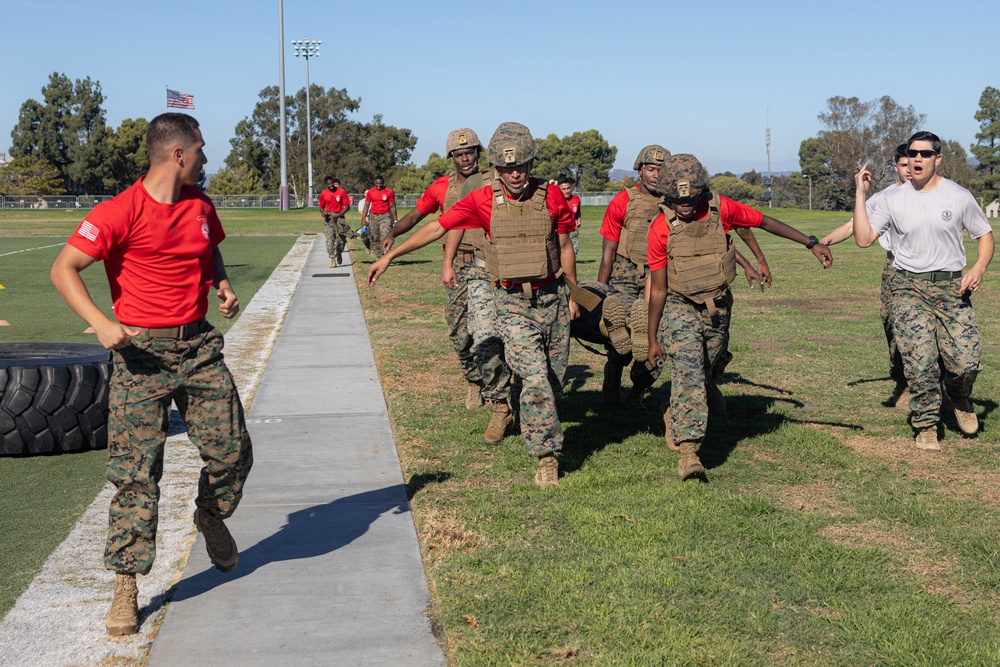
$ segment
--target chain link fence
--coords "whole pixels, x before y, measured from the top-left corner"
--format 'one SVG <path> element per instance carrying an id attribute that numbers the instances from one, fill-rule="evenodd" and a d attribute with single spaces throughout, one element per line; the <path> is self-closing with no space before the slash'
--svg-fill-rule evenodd
<path id="1" fill-rule="evenodd" d="M 48 209 L 63 210 L 87 210 L 92 208 L 98 203 L 112 199 L 111 195 L 93 196 L 45 196 L 24 195 L 20 196 L 0 196 L 0 210 L 44 210 Z M 280 209 L 280 201 L 278 193 L 265 195 L 224 195 L 210 196 L 217 209 Z M 579 194 L 582 206 L 607 206 L 611 199 L 617 193 L 591 193 L 585 192 Z M 396 193 L 396 205 L 398 209 L 408 209 L 414 207 L 421 193 Z M 290 203 L 291 208 L 307 208 L 308 195 L 292 195 Z M 351 194 L 353 205 L 360 211 L 364 203 L 364 194 Z M 313 195 L 313 206 L 318 206 L 318 193 Z"/>

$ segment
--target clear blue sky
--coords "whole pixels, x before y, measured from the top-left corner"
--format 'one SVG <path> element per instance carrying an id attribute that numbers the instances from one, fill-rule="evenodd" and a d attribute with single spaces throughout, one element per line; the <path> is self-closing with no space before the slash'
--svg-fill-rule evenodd
<path id="1" fill-rule="evenodd" d="M 357 119 L 365 122 L 381 112 L 386 123 L 411 129 L 419 139 L 411 160 L 422 165 L 432 151 L 442 152 L 446 132 L 465 125 L 475 129 L 485 143 L 500 121 L 524 122 L 538 137 L 597 128 L 618 151 L 616 166 L 628 169 L 641 146 L 659 142 L 672 151 L 695 153 L 711 171 L 767 170 L 765 127 L 771 125 L 771 170 L 798 170 L 798 144 L 822 129 L 816 117 L 834 95 L 872 100 L 885 94 L 927 116 L 924 128 L 969 147 L 979 126 L 973 117 L 985 86 L 1000 87 L 999 59 L 991 41 L 1000 17 L 997 0 L 882 2 L 806 2 L 668 1 L 639 3 L 544 1 L 510 3 L 508 12 L 498 2 L 310 2 L 284 0 L 286 93 L 305 86 L 305 61 L 292 55 L 291 39 L 323 39 L 322 57 L 310 60 L 311 81 L 319 86 L 342 88 L 362 100 Z M 165 111 L 165 86 L 194 95 L 207 146 L 208 172 L 214 172 L 228 154 L 235 124 L 251 113 L 262 87 L 278 84 L 278 0 L 217 0 L 125 3 L 106 0 L 3 0 L 0 72 L 0 152 L 7 152 L 21 104 L 28 98 L 41 99 L 40 91 L 54 70 L 75 79 L 89 76 L 102 84 L 109 126 L 116 127 L 124 118 L 151 117 Z"/>

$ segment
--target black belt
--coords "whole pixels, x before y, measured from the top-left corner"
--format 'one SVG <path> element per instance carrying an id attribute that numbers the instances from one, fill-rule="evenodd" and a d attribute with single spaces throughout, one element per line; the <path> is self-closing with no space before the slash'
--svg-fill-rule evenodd
<path id="1" fill-rule="evenodd" d="M 900 269 L 898 272 L 907 277 L 934 282 L 940 282 L 954 280 L 962 277 L 962 271 L 937 271 L 918 273 Z"/>
<path id="2" fill-rule="evenodd" d="M 191 322 L 180 326 L 151 328 L 126 326 L 139 331 L 139 335 L 144 337 L 157 338 L 186 339 L 204 332 L 211 328 L 211 324 L 203 317 Z"/>

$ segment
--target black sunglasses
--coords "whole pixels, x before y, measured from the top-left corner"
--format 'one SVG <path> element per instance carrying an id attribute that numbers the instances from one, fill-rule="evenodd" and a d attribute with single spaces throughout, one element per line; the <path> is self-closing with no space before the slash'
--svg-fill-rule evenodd
<path id="1" fill-rule="evenodd" d="M 906 153 L 908 157 L 913 158 L 919 156 L 923 158 L 931 158 L 937 155 L 937 152 L 933 150 L 925 150 L 907 149 Z"/>

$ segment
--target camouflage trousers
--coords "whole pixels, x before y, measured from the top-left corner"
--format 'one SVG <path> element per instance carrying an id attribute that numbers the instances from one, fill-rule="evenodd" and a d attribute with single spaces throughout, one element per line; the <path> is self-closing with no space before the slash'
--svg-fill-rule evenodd
<path id="1" fill-rule="evenodd" d="M 500 333 L 496 305 L 493 294 L 494 288 L 484 268 L 472 266 L 468 276 L 468 331 L 472 339 L 472 349 L 483 386 L 482 396 L 489 401 L 506 401 L 510 398 L 511 371 L 506 362 L 504 343 Z"/>
<path id="2" fill-rule="evenodd" d="M 569 234 L 571 242 L 574 252 L 574 256 L 578 255 L 579 247 L 579 233 L 576 229 Z"/>
<path id="3" fill-rule="evenodd" d="M 554 281 L 533 292 L 530 300 L 520 290 L 510 291 L 495 286 L 493 291 L 500 331 L 504 343 L 506 359 L 511 371 L 521 379 L 521 390 L 519 399 L 521 431 L 528 455 L 538 457 L 563 449 L 563 434 L 557 413 L 554 386 L 561 388 L 569 360 L 569 314 L 567 290 L 560 281 Z"/>
<path id="4" fill-rule="evenodd" d="M 469 290 L 468 281 L 470 269 L 475 267 L 469 264 L 461 264 L 457 259 L 453 265 L 458 283 L 458 287 L 454 289 L 448 286 L 444 286 L 448 298 L 443 315 L 448 329 L 448 334 L 455 350 L 465 379 L 469 382 L 482 383 L 482 378 L 473 349 L 473 338 L 470 332 L 469 323 Z"/>
<path id="5" fill-rule="evenodd" d="M 905 375 L 911 394 L 911 424 L 918 429 L 935 426 L 940 418 L 942 380 L 949 397 L 954 401 L 967 399 L 981 369 L 981 337 L 969 296 L 960 292 L 961 278 L 936 282 L 910 276 L 898 270 L 891 283 L 894 334 L 902 356 Z M 939 359 L 944 368 L 944 378 L 939 365 Z"/>
<path id="6" fill-rule="evenodd" d="M 324 228 L 326 243 L 326 252 L 331 259 L 339 258 L 345 249 L 350 228 L 346 220 L 343 216 L 339 217 L 335 217 L 330 213 L 324 213 Z"/>
<path id="7" fill-rule="evenodd" d="M 893 259 L 890 254 L 886 260 L 882 275 L 880 291 L 880 315 L 888 347 L 890 366 L 889 372 L 891 379 L 899 383 L 905 383 L 906 379 L 904 374 L 902 358 L 898 347 L 893 329 L 893 318 L 891 286 L 892 280 L 896 274 L 896 270 L 893 266 Z"/>
<path id="8" fill-rule="evenodd" d="M 645 283 L 645 275 L 635 263 L 620 255 L 616 255 L 609 280 L 609 284 L 614 291 L 626 297 L 627 303 L 631 304 L 634 300 L 643 298 Z"/>
<path id="9" fill-rule="evenodd" d="M 709 316 L 707 308 L 672 292 L 667 293 L 661 325 L 657 333 L 658 341 L 669 357 L 671 364 L 670 429 L 673 442 L 702 442 L 707 428 L 708 412 L 705 386 L 707 381 L 714 382 L 717 374 L 725 367 L 733 299 L 731 291 L 715 301 L 717 312 L 714 318 Z"/>
<path id="10" fill-rule="evenodd" d="M 382 240 L 390 233 L 394 224 L 392 218 L 388 213 L 384 214 L 377 214 L 369 213 L 368 220 L 368 225 L 371 245 L 371 249 L 377 259 L 384 254 L 381 249 Z"/>
<path id="11" fill-rule="evenodd" d="M 155 559 L 158 518 L 159 482 L 163 472 L 164 450 L 172 399 L 205 464 L 200 473 L 196 505 L 210 516 L 223 519 L 231 515 L 241 500 L 244 483 L 252 465 L 252 447 L 238 393 L 223 359 L 223 334 L 214 328 L 186 339 L 136 337 L 128 347 L 115 351 L 113 372 L 110 380 L 109 449 L 107 477 L 117 489 L 109 509 L 109 530 L 105 555 L 105 567 L 116 572 L 148 574 Z"/>

